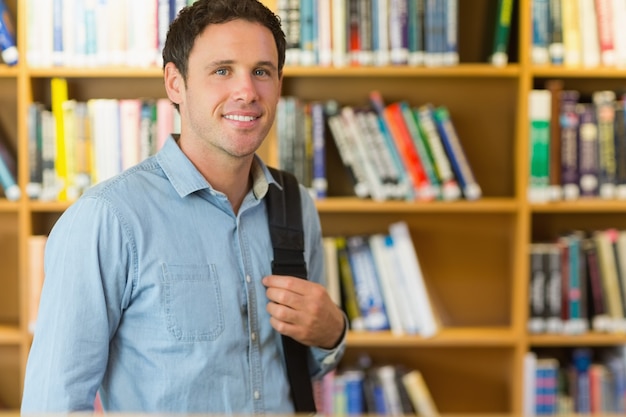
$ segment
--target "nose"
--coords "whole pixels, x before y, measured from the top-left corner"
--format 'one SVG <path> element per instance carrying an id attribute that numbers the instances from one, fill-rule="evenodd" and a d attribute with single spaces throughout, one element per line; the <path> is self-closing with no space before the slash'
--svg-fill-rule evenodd
<path id="1" fill-rule="evenodd" d="M 246 74 L 242 74 L 236 78 L 235 88 L 233 93 L 236 100 L 245 102 L 246 103 L 250 103 L 256 101 L 258 96 L 257 90 L 254 77 L 252 74 Z"/>

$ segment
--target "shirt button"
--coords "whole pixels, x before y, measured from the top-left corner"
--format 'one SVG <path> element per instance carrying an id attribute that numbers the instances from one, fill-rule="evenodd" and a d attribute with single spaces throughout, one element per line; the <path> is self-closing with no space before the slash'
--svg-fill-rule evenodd
<path id="1" fill-rule="evenodd" d="M 254 332 L 252 333 L 251 334 L 251 338 L 254 342 L 256 339 L 256 333 Z"/>
<path id="2" fill-rule="evenodd" d="M 246 280 L 249 284 L 251 281 L 251 277 L 248 275 L 246 275 Z"/>
<path id="3" fill-rule="evenodd" d="M 255 391 L 254 394 L 254 399 L 257 400 L 260 398 L 260 395 L 258 391 Z"/>

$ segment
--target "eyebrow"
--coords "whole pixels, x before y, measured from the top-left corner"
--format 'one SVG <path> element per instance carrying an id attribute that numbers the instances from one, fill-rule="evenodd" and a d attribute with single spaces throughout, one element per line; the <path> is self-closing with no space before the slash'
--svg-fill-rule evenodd
<path id="1" fill-rule="evenodd" d="M 232 65 L 236 63 L 236 61 L 234 60 L 216 60 L 218 61 L 214 61 L 209 64 L 210 67 L 217 67 L 227 65 Z M 254 65 L 257 66 L 262 66 L 269 67 L 274 70 L 277 70 L 277 67 L 273 62 L 269 61 L 259 61 Z"/>

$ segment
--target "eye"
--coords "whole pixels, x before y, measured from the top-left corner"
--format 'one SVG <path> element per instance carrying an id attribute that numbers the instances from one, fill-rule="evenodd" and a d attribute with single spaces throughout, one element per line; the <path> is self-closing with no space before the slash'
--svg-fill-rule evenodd
<path id="1" fill-rule="evenodd" d="M 228 73 L 228 69 L 224 68 L 220 68 L 215 71 L 215 73 L 218 75 L 227 75 Z"/>
<path id="2" fill-rule="evenodd" d="M 254 71 L 254 75 L 259 76 L 265 76 L 269 75 L 269 72 L 265 69 L 263 69 L 259 68 Z"/>

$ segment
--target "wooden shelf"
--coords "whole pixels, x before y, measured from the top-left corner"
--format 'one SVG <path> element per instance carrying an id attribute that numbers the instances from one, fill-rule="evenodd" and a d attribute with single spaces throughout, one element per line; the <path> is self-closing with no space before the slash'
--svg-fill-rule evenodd
<path id="1" fill-rule="evenodd" d="M 416 335 L 394 335 L 389 332 L 350 332 L 348 336 L 347 341 L 349 347 L 370 347 L 395 349 L 396 348 L 441 347 L 478 347 L 482 346 L 501 347 L 514 347 L 516 344 L 516 335 L 512 332 L 510 328 L 502 327 L 504 328 L 447 328 L 443 329 L 433 337 L 427 338 Z"/>

